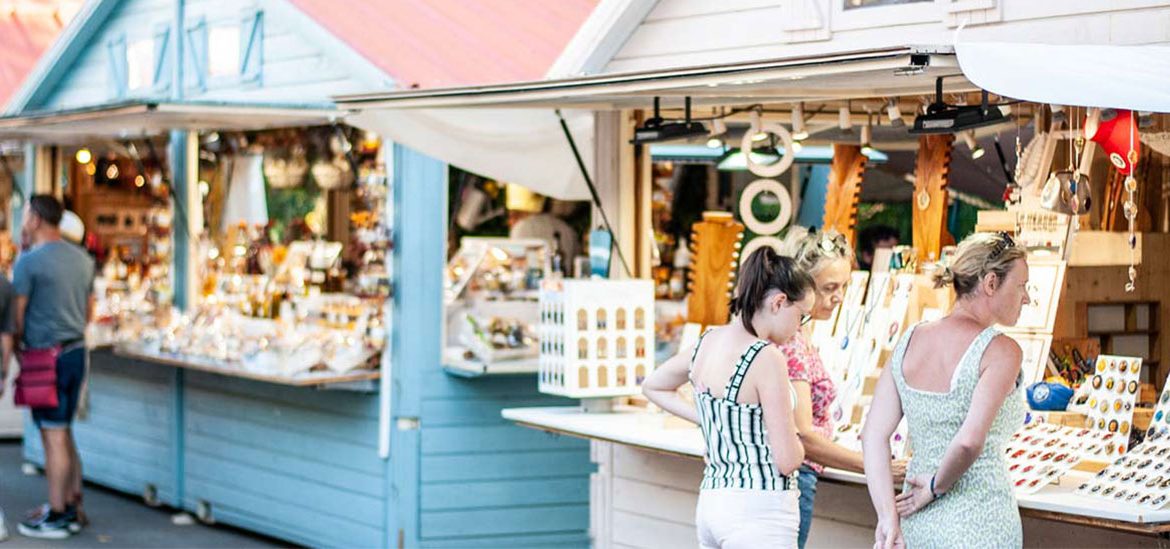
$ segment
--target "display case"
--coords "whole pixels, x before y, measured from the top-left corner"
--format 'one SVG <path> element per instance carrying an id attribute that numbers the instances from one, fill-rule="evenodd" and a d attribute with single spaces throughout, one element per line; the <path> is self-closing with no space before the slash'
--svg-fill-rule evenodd
<path id="1" fill-rule="evenodd" d="M 535 327 L 538 320 L 538 305 L 539 285 L 549 272 L 550 260 L 548 243 L 539 239 L 520 239 L 465 237 L 447 265 L 444 282 L 444 293 L 446 304 L 446 345 L 444 363 L 448 372 L 465 376 L 499 374 L 536 373 L 539 350 Z"/>

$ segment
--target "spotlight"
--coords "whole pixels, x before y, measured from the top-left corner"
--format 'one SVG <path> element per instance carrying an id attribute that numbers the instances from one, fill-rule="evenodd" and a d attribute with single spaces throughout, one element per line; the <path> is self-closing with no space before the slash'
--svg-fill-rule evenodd
<path id="1" fill-rule="evenodd" d="M 860 143 L 863 154 L 868 154 L 874 151 L 873 150 L 871 141 L 872 135 L 872 127 L 867 119 L 867 124 L 861 127 L 860 138 Z"/>
<path id="2" fill-rule="evenodd" d="M 979 159 L 985 154 L 985 150 L 979 145 L 975 138 L 973 129 L 965 132 L 960 133 L 961 137 L 971 152 L 972 159 Z"/>
<path id="3" fill-rule="evenodd" d="M 76 161 L 80 164 L 88 164 L 92 159 L 92 155 L 91 151 L 87 148 L 80 148 L 76 153 L 75 157 Z"/>
<path id="4" fill-rule="evenodd" d="M 887 106 L 887 116 L 892 127 L 901 127 L 905 125 L 899 105 L 897 104 L 896 100 L 890 100 Z"/>
<path id="5" fill-rule="evenodd" d="M 714 149 L 719 149 L 723 147 L 723 141 L 718 137 L 712 137 L 707 140 L 706 147 Z"/>
<path id="6" fill-rule="evenodd" d="M 800 141 L 808 138 L 809 134 L 805 128 L 804 119 L 803 104 L 796 104 L 791 112 L 792 124 L 792 138 L 796 141 Z"/>
<path id="7" fill-rule="evenodd" d="M 852 131 L 852 123 L 850 110 L 848 106 L 843 106 L 839 108 L 839 129 L 847 132 Z"/>
<path id="8" fill-rule="evenodd" d="M 750 115 L 750 126 L 748 131 L 753 132 L 752 141 L 758 142 L 768 139 L 768 133 L 761 131 L 762 125 L 762 119 L 759 111 L 753 111 Z"/>
<path id="9" fill-rule="evenodd" d="M 802 151 L 803 147 L 802 143 L 799 141 L 795 141 L 794 139 L 792 146 L 792 153 L 794 154 L 799 153 Z"/>

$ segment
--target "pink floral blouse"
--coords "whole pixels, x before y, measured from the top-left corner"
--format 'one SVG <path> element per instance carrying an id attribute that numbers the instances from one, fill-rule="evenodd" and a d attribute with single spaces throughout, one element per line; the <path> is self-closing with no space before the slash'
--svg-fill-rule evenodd
<path id="1" fill-rule="evenodd" d="M 831 406 L 836 397 L 836 388 L 826 370 L 817 350 L 802 333 L 798 332 L 789 342 L 778 347 L 786 354 L 789 377 L 793 381 L 803 381 L 809 384 L 811 396 L 813 429 L 828 440 L 832 440 L 833 428 L 830 414 Z M 819 473 L 824 469 L 822 465 L 806 461 L 809 466 Z"/>

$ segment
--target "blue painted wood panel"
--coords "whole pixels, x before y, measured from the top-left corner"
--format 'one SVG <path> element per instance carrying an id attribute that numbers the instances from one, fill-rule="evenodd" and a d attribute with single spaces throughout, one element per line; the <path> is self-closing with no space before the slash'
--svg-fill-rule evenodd
<path id="1" fill-rule="evenodd" d="M 52 89 L 41 95 L 41 99 L 29 105 L 29 110 L 57 110 L 104 104 L 122 99 L 113 94 L 114 87 L 111 81 L 109 51 L 106 46 L 109 41 L 123 38 L 131 41 L 139 39 L 152 38 L 154 30 L 157 26 L 170 24 L 174 18 L 176 0 L 123 0 L 118 2 L 101 27 L 88 41 L 84 49 Z M 148 78 L 147 86 L 138 91 L 127 91 L 127 98 L 157 98 L 158 94 Z"/>
<path id="2" fill-rule="evenodd" d="M 439 364 L 442 329 L 442 273 L 446 243 L 446 166 L 398 145 L 394 154 L 395 197 L 398 216 L 396 262 L 397 274 L 394 354 L 395 418 L 418 421 L 418 430 L 395 430 L 392 440 L 396 487 L 412 481 L 418 483 L 396 501 L 395 530 L 400 528 L 407 547 L 550 546 L 587 546 L 589 475 L 593 471 L 587 443 L 514 426 L 499 415 L 504 407 L 567 404 L 572 401 L 537 394 L 535 376 L 514 376 L 467 379 L 446 375 Z"/>
<path id="3" fill-rule="evenodd" d="M 160 500 L 177 504 L 177 464 L 174 448 L 173 428 L 174 404 L 171 398 L 175 381 L 175 370 L 169 367 L 119 358 L 100 350 L 90 354 L 89 407 L 88 416 L 75 422 L 74 431 L 87 480 L 133 494 L 141 494 L 148 485 L 156 486 Z M 24 458 L 43 466 L 43 451 L 39 435 L 30 421 L 26 421 L 24 444 Z"/>
<path id="4" fill-rule="evenodd" d="M 201 502 L 210 503 L 215 520 L 296 542 L 319 546 L 379 546 L 384 544 L 387 516 L 385 483 L 386 463 L 377 456 L 377 394 L 290 387 L 188 371 L 182 399 L 185 403 L 184 480 L 185 487 L 184 508 L 193 509 Z"/>

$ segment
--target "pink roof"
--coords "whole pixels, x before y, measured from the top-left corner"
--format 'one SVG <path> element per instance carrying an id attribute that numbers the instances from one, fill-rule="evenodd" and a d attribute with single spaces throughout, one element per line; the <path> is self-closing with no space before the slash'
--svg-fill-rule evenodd
<path id="1" fill-rule="evenodd" d="M 6 104 L 35 66 L 40 56 L 54 41 L 76 9 L 56 10 L 58 2 L 47 0 L 26 0 L 13 8 L 0 12 L 0 91 L 0 107 Z"/>
<path id="2" fill-rule="evenodd" d="M 424 88 L 541 79 L 594 7 L 598 0 L 361 0 L 341 3 L 334 0 L 292 0 L 293 4 L 396 80 L 400 88 Z"/>

